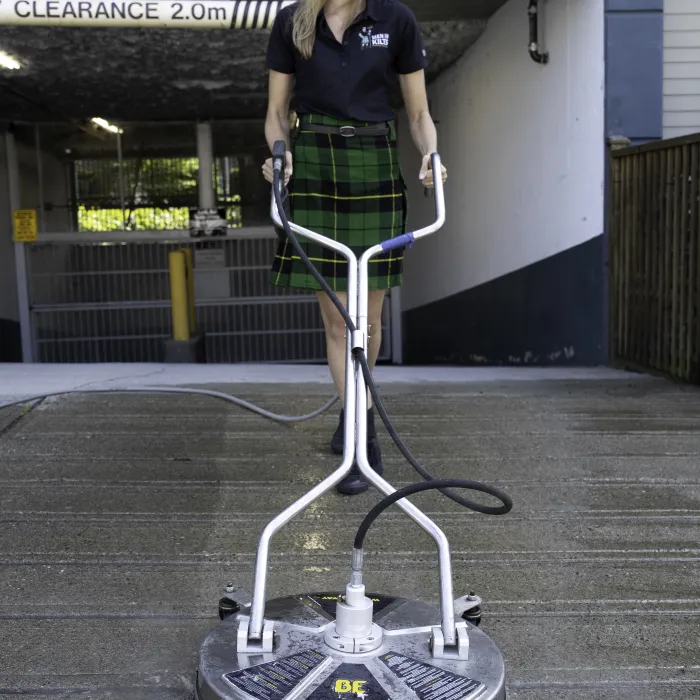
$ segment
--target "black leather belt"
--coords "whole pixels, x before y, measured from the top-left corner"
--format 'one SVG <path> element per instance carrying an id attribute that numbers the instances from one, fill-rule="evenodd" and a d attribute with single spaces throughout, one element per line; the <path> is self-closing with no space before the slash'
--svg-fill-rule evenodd
<path id="1" fill-rule="evenodd" d="M 376 136 L 389 134 L 390 130 L 389 125 L 385 123 L 367 126 L 353 126 L 349 125 L 335 126 L 311 123 L 304 121 L 300 124 L 302 129 L 319 133 L 336 134 L 346 137 L 350 137 L 366 135 L 372 135 Z"/>

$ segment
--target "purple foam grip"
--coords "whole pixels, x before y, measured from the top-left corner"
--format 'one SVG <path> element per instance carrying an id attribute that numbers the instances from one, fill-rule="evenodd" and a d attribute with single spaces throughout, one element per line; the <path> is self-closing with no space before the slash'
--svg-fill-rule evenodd
<path id="1" fill-rule="evenodd" d="M 382 248 L 384 252 L 407 246 L 412 247 L 414 240 L 414 233 L 407 233 L 402 235 L 389 239 L 381 243 Z"/>

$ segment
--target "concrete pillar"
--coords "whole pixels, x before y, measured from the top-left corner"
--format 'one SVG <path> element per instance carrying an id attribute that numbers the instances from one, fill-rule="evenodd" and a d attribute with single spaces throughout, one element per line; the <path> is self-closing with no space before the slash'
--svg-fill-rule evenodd
<path id="1" fill-rule="evenodd" d="M 215 209 L 215 201 L 213 179 L 213 152 L 212 131 L 210 123 L 197 123 L 197 154 L 199 162 L 199 181 L 198 185 L 199 199 L 199 205 L 200 209 Z"/>

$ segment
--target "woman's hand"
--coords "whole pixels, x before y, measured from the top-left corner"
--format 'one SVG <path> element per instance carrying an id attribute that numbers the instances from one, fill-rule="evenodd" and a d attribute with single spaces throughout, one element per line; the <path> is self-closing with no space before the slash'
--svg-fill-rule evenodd
<path id="1" fill-rule="evenodd" d="M 434 188 L 434 181 L 432 169 L 432 163 L 430 154 L 423 157 L 421 169 L 419 174 L 419 178 L 423 183 L 426 188 Z M 441 164 L 442 178 L 443 185 L 447 178 L 447 172 L 445 166 Z"/>
<path id="2" fill-rule="evenodd" d="M 273 158 L 268 158 L 265 162 L 262 168 L 263 174 L 265 178 L 270 184 L 274 184 L 273 169 Z M 284 183 L 285 187 L 288 183 L 293 171 L 292 153 L 287 150 L 286 155 L 285 178 Z"/>

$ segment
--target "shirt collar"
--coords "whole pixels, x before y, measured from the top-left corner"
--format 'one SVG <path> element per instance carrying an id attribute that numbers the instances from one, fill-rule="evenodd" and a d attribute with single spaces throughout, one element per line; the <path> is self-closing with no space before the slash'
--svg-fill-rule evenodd
<path id="1" fill-rule="evenodd" d="M 375 21 L 379 21 L 383 20 L 385 15 L 381 0 L 367 0 L 367 5 L 365 10 L 358 16 L 357 21 L 360 21 L 364 19 L 371 19 Z M 319 13 L 319 20 L 325 17 L 322 9 Z"/>
<path id="2" fill-rule="evenodd" d="M 376 22 L 383 20 L 385 15 L 382 0 L 367 0 L 367 4 L 366 8 L 357 18 L 353 23 L 354 24 L 360 23 L 368 19 Z M 328 28 L 323 9 L 318 13 L 317 21 L 326 33 L 331 34 L 330 29 Z"/>
<path id="3" fill-rule="evenodd" d="M 367 0 L 367 5 L 366 9 L 361 17 L 366 17 L 375 21 L 381 21 L 384 16 L 381 6 L 380 0 Z"/>

